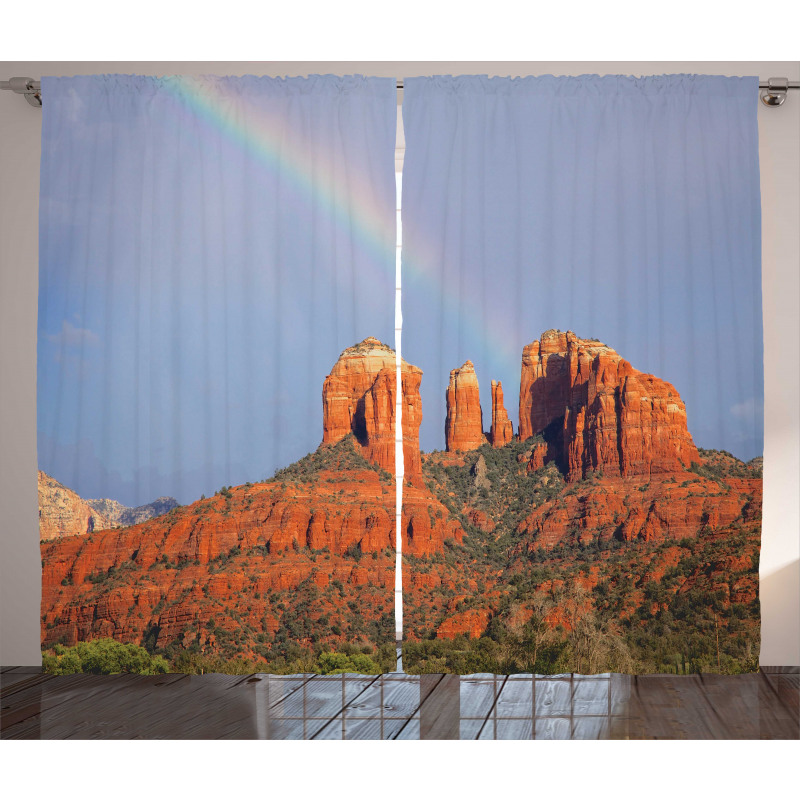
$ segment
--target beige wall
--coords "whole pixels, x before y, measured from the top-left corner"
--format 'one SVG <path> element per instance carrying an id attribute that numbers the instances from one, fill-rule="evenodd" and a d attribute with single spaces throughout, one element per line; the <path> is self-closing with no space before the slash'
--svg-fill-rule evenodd
<path id="1" fill-rule="evenodd" d="M 0 92 L 0 665 L 39 664 L 40 559 L 38 549 L 35 404 L 37 284 L 37 227 L 41 112 L 10 92 Z M 800 665 L 800 339 L 800 148 L 800 92 L 793 92 L 783 107 L 769 110 L 759 104 L 759 123 L 763 224 L 763 291 L 766 399 L 765 404 L 765 487 L 761 567 L 762 665 Z M 398 77 L 431 74 L 495 74 L 499 75 L 607 73 L 646 74 L 686 72 L 800 79 L 800 62 L 188 62 L 0 62 L 0 79 L 111 72 L 149 74 L 240 74 L 303 75 L 311 73 L 357 73 Z"/>

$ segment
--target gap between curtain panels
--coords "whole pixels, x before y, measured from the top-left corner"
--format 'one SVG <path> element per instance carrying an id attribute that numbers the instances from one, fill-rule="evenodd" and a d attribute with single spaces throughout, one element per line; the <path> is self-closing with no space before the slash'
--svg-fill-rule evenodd
<path id="1" fill-rule="evenodd" d="M 395 286 L 395 330 L 396 380 L 395 468 L 396 503 L 395 530 L 396 561 L 395 566 L 395 632 L 397 663 L 397 671 L 402 673 L 403 605 L 402 558 L 402 502 L 403 496 L 404 462 L 402 423 L 402 355 L 401 351 L 402 325 L 402 307 L 401 276 L 402 242 L 401 207 L 402 183 L 402 156 L 400 156 L 399 169 L 396 169 L 396 243 Z M 398 119 L 399 133 L 402 134 L 402 117 Z"/>

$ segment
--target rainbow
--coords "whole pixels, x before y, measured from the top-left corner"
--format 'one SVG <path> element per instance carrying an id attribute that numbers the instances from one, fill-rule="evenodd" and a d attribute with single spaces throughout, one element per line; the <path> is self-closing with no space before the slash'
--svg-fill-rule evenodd
<path id="1" fill-rule="evenodd" d="M 522 346 L 519 342 L 519 335 L 509 315 L 496 315 L 490 327 L 483 321 L 486 315 L 486 306 L 475 298 L 460 292 L 458 287 L 446 287 L 440 278 L 438 265 L 442 263 L 445 257 L 435 255 L 432 248 L 425 243 L 416 242 L 415 252 L 403 249 L 402 263 L 404 274 L 413 274 L 440 302 L 439 312 L 445 326 L 460 327 L 463 337 L 462 352 L 460 358 L 478 361 L 481 354 L 487 353 L 492 361 L 492 370 L 503 374 L 479 375 L 480 386 L 489 385 L 491 379 L 501 379 L 508 388 L 512 377 L 518 382 Z M 461 366 L 454 363 L 447 370 Z M 444 378 L 446 386 L 447 374 Z"/>
<path id="2" fill-rule="evenodd" d="M 269 112 L 254 105 L 242 103 L 239 94 L 226 90 L 226 79 L 198 78 L 174 76 L 163 79 L 162 86 L 197 119 L 225 135 L 230 142 L 244 148 L 272 173 L 280 174 L 284 184 L 301 199 L 312 199 L 326 210 L 337 226 L 350 232 L 351 239 L 375 259 L 380 268 L 394 275 L 395 241 L 396 232 L 394 213 L 388 214 L 380 200 L 380 187 L 373 176 L 348 170 L 344 186 L 339 163 L 332 157 L 322 158 L 319 153 L 332 151 L 328 148 L 321 148 L 284 113 Z M 258 78 L 263 81 L 282 82 L 280 78 Z"/>
<path id="3" fill-rule="evenodd" d="M 230 90 L 225 79 L 174 76 L 163 80 L 162 85 L 185 111 L 225 136 L 229 142 L 246 149 L 267 169 L 280 176 L 299 200 L 310 199 L 322 205 L 336 225 L 350 233 L 351 240 L 373 258 L 378 268 L 393 276 L 395 268 L 396 229 L 394 215 L 386 215 L 373 176 L 348 171 L 344 187 L 341 166 L 332 158 L 321 158 L 319 144 L 292 122 L 289 114 L 271 111 L 241 102 L 239 93 Z M 415 253 L 403 252 L 403 270 L 420 278 L 433 297 L 440 298 L 443 325 L 457 326 L 460 319 L 470 320 L 463 326 L 465 358 L 476 358 L 477 354 L 488 351 L 501 371 L 513 376 L 519 369 L 519 348 L 510 321 L 504 318 L 497 329 L 488 332 L 480 322 L 485 311 L 478 302 L 460 294 L 457 287 L 444 286 L 438 276 L 443 254 L 436 253 L 433 245 L 419 243 Z M 258 78 L 264 81 L 283 82 L 281 78 Z M 491 378 L 503 376 L 488 375 L 483 378 L 487 387 Z"/>

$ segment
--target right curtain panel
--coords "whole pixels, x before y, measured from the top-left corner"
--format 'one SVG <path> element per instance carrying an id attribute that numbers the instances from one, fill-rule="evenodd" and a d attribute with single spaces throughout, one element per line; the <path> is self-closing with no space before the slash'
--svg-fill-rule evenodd
<path id="1" fill-rule="evenodd" d="M 763 400 L 757 78 L 674 75 L 639 78 L 616 76 L 497 78 L 474 76 L 406 78 L 403 105 L 406 148 L 403 178 L 403 359 L 422 370 L 418 397 L 406 398 L 406 405 L 421 403 L 421 476 L 406 476 L 404 521 L 420 485 L 437 496 L 441 546 L 404 556 L 404 666 L 408 672 L 674 672 L 737 672 L 757 670 L 760 633 L 758 587 L 762 488 Z"/>

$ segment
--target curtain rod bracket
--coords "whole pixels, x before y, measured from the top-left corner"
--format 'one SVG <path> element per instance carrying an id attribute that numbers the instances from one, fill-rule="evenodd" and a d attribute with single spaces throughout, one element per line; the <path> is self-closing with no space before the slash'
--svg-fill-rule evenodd
<path id="1" fill-rule="evenodd" d="M 789 87 L 789 81 L 785 78 L 770 78 L 767 83 L 767 87 L 761 90 L 760 97 L 763 104 L 769 107 L 774 107 L 782 105 L 786 99 Z"/>
<path id="2" fill-rule="evenodd" d="M 10 90 L 18 94 L 22 94 L 30 105 L 38 108 L 42 108 L 41 91 L 41 87 L 40 82 L 30 78 L 13 77 L 6 81 L 0 81 L 0 89 Z"/>

